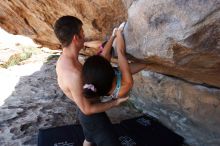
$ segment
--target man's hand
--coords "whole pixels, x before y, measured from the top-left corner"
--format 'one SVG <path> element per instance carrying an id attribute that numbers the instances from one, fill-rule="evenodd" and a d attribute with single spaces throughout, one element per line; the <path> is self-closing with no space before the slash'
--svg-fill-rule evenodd
<path id="1" fill-rule="evenodd" d="M 118 106 L 122 103 L 128 100 L 129 97 L 127 96 L 125 97 L 121 97 L 116 99 L 116 106 Z"/>

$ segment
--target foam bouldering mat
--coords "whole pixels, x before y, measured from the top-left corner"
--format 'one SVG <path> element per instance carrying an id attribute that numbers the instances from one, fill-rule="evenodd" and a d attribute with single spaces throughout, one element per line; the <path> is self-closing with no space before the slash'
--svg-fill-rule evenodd
<path id="1" fill-rule="evenodd" d="M 80 125 L 65 125 L 67 126 L 53 127 L 55 128 L 40 129 L 38 135 L 38 146 L 82 146 L 82 144 L 84 140 L 84 136 L 82 128 Z"/>
<path id="2" fill-rule="evenodd" d="M 146 146 L 180 146 L 183 144 L 184 138 L 179 135 L 175 133 L 166 127 L 153 117 L 148 115 L 144 115 L 142 116 L 126 120 L 121 121 L 120 124 L 123 127 L 127 130 L 127 134 L 130 135 L 132 134 L 133 138 L 137 143 L 141 143 L 141 145 Z"/>
<path id="3" fill-rule="evenodd" d="M 120 124 L 114 124 L 114 129 L 118 137 L 118 139 L 120 142 L 122 146 L 141 146 L 144 144 L 140 141 L 136 141 L 135 136 L 131 133 L 130 133 Z"/>
<path id="4" fill-rule="evenodd" d="M 161 145 L 168 146 L 180 146 L 183 142 L 183 138 L 164 126 L 158 121 L 154 118 L 150 116 L 146 115 L 122 121 L 118 124 L 114 124 L 114 129 L 122 146 L 163 146 Z M 38 135 L 38 146 L 82 146 L 84 139 L 83 131 L 81 126 L 79 125 L 66 125 L 68 126 L 64 126 L 44 129 L 40 129 Z"/>

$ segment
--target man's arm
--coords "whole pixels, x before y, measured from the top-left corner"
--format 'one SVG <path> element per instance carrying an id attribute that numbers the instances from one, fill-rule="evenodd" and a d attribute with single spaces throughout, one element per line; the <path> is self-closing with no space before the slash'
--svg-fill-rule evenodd
<path id="1" fill-rule="evenodd" d="M 90 101 L 85 97 L 83 96 L 82 92 L 82 88 L 81 79 L 72 79 L 71 83 L 70 81 L 69 84 L 69 89 L 71 93 L 72 97 L 72 99 L 83 113 L 86 115 L 91 115 L 91 114 L 103 112 L 112 108 L 113 107 L 120 105 L 121 103 L 126 101 L 129 98 L 124 98 L 108 101 L 110 102 L 101 103 L 103 102 L 95 102 L 95 103 Z"/>
<path id="2" fill-rule="evenodd" d="M 91 102 L 83 96 L 80 97 L 76 99 L 75 100 L 76 103 L 80 109 L 85 115 L 89 115 L 97 113 L 104 112 L 114 107 L 118 106 L 123 102 L 125 102 L 128 98 L 129 97 L 124 98 L 120 98 L 106 102 L 94 102 L 96 103 L 92 102 Z"/>
<path id="3" fill-rule="evenodd" d="M 89 42 L 84 42 L 84 46 L 86 47 L 93 48 L 99 48 L 99 47 L 102 43 L 102 41 L 87 41 Z"/>

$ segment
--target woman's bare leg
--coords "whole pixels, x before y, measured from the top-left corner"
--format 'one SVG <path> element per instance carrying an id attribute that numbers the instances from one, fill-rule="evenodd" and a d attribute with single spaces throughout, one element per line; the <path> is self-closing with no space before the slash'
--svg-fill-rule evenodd
<path id="1" fill-rule="evenodd" d="M 142 70 L 146 68 L 146 64 L 137 62 L 133 62 L 129 64 L 130 70 L 131 70 L 131 74 L 133 74 L 137 73 Z"/>

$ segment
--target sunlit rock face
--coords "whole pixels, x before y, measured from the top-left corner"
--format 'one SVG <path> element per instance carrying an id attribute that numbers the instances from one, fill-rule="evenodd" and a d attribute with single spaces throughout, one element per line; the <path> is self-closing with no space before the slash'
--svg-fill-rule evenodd
<path id="1" fill-rule="evenodd" d="M 128 7 L 128 22 L 125 31 L 127 51 L 131 54 L 138 58 L 141 58 L 154 63 L 150 68 L 151 70 L 175 76 L 194 82 L 202 84 L 206 84 L 217 87 L 220 87 L 220 78 L 218 77 L 220 70 L 220 1 L 216 0 L 208 0 L 204 1 L 198 0 L 191 1 L 185 0 L 174 0 L 164 1 L 158 0 L 154 1 L 146 0 L 139 0 L 132 3 L 128 1 L 127 5 Z"/>
<path id="2" fill-rule="evenodd" d="M 71 15 L 76 16 L 82 20 L 84 24 L 84 28 L 87 39 L 102 39 L 111 33 L 112 28 L 116 26 L 122 21 L 127 20 L 127 24 L 125 28 L 125 32 L 127 51 L 134 56 L 145 60 L 151 63 L 149 69 L 161 73 L 179 77 L 189 81 L 201 84 L 207 84 L 216 87 L 220 87 L 220 78 L 217 77 L 220 71 L 219 46 L 220 33 L 219 24 L 220 18 L 219 11 L 220 5 L 218 0 L 208 0 L 204 1 L 198 0 L 193 1 L 183 0 L 171 0 L 167 1 L 155 0 L 157 1 L 144 0 L 132 1 L 134 0 L 94 1 L 81 0 L 71 1 L 30 1 L 24 0 L 22 1 L 4 1 L 0 7 L 0 26 L 12 33 L 17 34 L 23 34 L 32 38 L 43 45 L 54 49 L 60 46 L 53 32 L 53 24 L 61 15 Z"/>
<path id="3" fill-rule="evenodd" d="M 134 76 L 135 83 L 131 93 L 131 99 L 136 107 L 156 117 L 167 126 L 184 137 L 189 144 L 193 146 L 213 146 L 220 145 L 220 131 L 219 127 L 220 121 L 220 79 L 219 75 L 220 71 L 220 4 L 219 0 L 195 0 L 191 1 L 187 0 L 127 0 L 111 0 L 106 1 L 100 0 L 93 1 L 89 0 L 60 1 L 56 0 L 50 1 L 31 1 L 26 0 L 18 1 L 3 1 L 0 6 L 0 26 L 10 32 L 17 34 L 23 34 L 32 38 L 44 46 L 48 46 L 52 49 L 59 48 L 59 44 L 53 33 L 52 27 L 56 19 L 63 15 L 73 15 L 78 17 L 83 21 L 85 33 L 88 39 L 102 39 L 111 33 L 112 28 L 116 26 L 123 21 L 127 21 L 124 31 L 127 52 L 135 57 L 140 59 L 146 62 L 148 71 L 145 70 Z"/>
<path id="4" fill-rule="evenodd" d="M 123 0 L 128 10 L 128 15 L 127 24 L 125 28 L 124 33 L 126 40 L 126 48 L 129 53 L 136 57 L 146 61 L 148 68 L 151 72 L 144 71 L 139 74 L 134 76 L 135 84 L 131 93 L 133 102 L 137 107 L 150 114 L 157 117 L 165 124 L 175 131 L 182 135 L 190 145 L 204 146 L 209 145 L 220 145 L 220 131 L 219 127 L 220 119 L 220 90 L 220 80 L 219 76 L 220 72 L 220 1 L 210 0 L 203 1 L 199 0 L 190 1 L 186 0 L 171 0 L 167 1 L 157 0 L 153 1 L 147 0 L 129 1 Z M 163 75 L 156 73 L 162 73 Z"/>
<path id="5" fill-rule="evenodd" d="M 70 1 L 66 0 L 62 1 L 56 0 L 49 1 L 41 0 L 36 1 L 22 0 L 9 0 L 1 2 L 0 10 L 0 26 L 9 32 L 15 34 L 22 34 L 30 37 L 39 43 L 52 49 L 58 48 L 59 46 L 57 39 L 54 35 L 52 27 L 53 27 L 55 21 L 61 16 L 66 15 L 70 15 L 75 16 L 79 18 L 83 21 L 84 25 L 83 26 L 85 30 L 85 35 L 90 39 L 102 39 L 106 34 L 111 32 L 113 25 L 118 25 L 121 21 L 126 19 L 126 14 L 124 6 L 121 0 L 106 1 L 100 0 L 93 1 L 83 0 L 78 0 Z"/>

